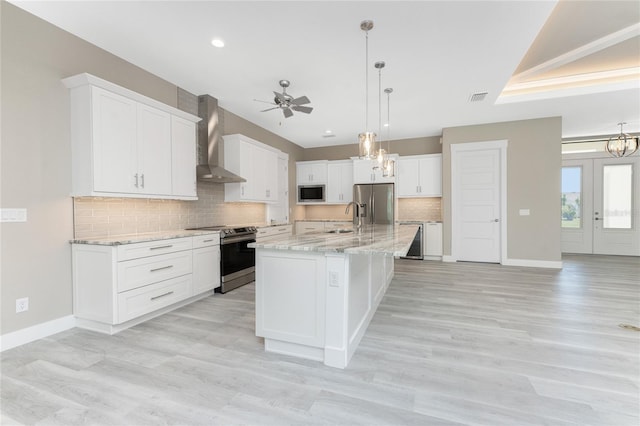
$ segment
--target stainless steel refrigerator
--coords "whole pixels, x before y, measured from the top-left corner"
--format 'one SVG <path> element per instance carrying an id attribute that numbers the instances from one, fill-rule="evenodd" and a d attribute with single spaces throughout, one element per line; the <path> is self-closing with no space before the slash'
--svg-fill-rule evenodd
<path id="1" fill-rule="evenodd" d="M 353 200 L 359 207 L 354 210 L 353 223 L 358 226 L 359 220 L 358 215 L 359 215 L 363 225 L 380 224 L 394 225 L 394 183 L 384 183 L 382 184 L 358 184 L 354 185 Z"/>

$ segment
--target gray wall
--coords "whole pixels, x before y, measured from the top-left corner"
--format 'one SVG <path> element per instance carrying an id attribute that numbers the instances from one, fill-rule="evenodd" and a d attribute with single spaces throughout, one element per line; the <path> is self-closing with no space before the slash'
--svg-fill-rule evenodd
<path id="1" fill-rule="evenodd" d="M 444 255 L 451 255 L 451 145 L 461 143 L 500 140 L 508 140 L 507 155 L 507 258 L 547 261 L 561 261 L 560 233 L 561 229 L 560 201 L 561 183 L 561 117 L 548 118 L 448 128 L 443 129 L 443 211 Z M 531 216 L 519 216 L 519 209 L 531 209 Z"/>
<path id="2" fill-rule="evenodd" d="M 2 121 L 0 154 L 1 158 L 1 207 L 6 208 L 28 208 L 28 223 L 4 223 L 0 225 L 2 263 L 1 273 L 1 300 L 0 335 L 70 315 L 72 311 L 71 261 L 69 240 L 73 238 L 73 203 L 69 195 L 71 188 L 71 167 L 69 93 L 60 80 L 71 75 L 87 72 L 172 106 L 177 106 L 177 86 L 164 80 L 5 2 L 0 0 L 1 38 L 1 103 Z M 301 148 L 227 112 L 227 133 L 243 133 L 290 153 L 290 161 L 294 162 L 301 157 Z M 28 296 L 30 305 L 27 312 L 15 314 L 15 299 Z M 290 166 L 290 182 L 296 168 Z"/>
<path id="3" fill-rule="evenodd" d="M 410 155 L 430 154 L 442 152 L 442 146 L 438 135 L 433 137 L 426 137 L 397 140 L 391 140 L 390 152 L 405 156 Z M 358 156 L 358 144 L 354 144 L 312 148 L 305 149 L 303 153 L 303 161 L 320 160 L 340 160 Z M 387 144 L 385 141 L 382 148 L 387 149 Z M 356 139 L 354 134 L 354 140 Z"/>

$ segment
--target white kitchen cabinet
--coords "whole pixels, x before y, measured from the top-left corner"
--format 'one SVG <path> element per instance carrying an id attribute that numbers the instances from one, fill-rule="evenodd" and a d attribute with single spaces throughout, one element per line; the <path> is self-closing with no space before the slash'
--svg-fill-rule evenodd
<path id="1" fill-rule="evenodd" d="M 376 160 L 353 159 L 353 184 L 385 183 L 395 183 L 395 177 L 386 177 L 382 176 L 382 170 Z"/>
<path id="2" fill-rule="evenodd" d="M 243 135 L 236 134 L 224 136 L 224 168 L 244 178 L 246 182 L 225 184 L 225 202 L 276 202 L 278 198 L 278 151 L 273 148 L 247 137 Z"/>
<path id="3" fill-rule="evenodd" d="M 324 223 L 324 231 L 328 231 L 336 229 L 341 229 L 350 228 L 354 225 L 352 221 L 327 221 L 325 222 Z"/>
<path id="4" fill-rule="evenodd" d="M 261 227 L 257 227 L 256 242 L 263 242 L 272 240 L 276 239 L 281 236 L 288 236 L 292 235 L 293 231 L 293 225 L 288 224 L 284 225 Z"/>
<path id="5" fill-rule="evenodd" d="M 424 224 L 424 239 L 423 252 L 425 260 L 441 260 L 443 255 L 443 232 L 442 223 L 438 222 L 428 222 Z"/>
<path id="6" fill-rule="evenodd" d="M 442 197 L 442 154 L 425 155 L 400 157 L 397 164 L 398 184 L 397 194 L 399 198 L 422 197 Z"/>
<path id="7" fill-rule="evenodd" d="M 197 197 L 197 185 L 196 168 L 191 166 L 197 161 L 196 145 L 194 142 L 196 131 L 196 123 L 174 116 L 171 117 L 172 155 L 171 173 L 172 183 L 172 195 L 188 197 Z"/>
<path id="8" fill-rule="evenodd" d="M 83 244 L 78 243 L 72 244 L 73 301 L 77 326 L 105 333 L 112 334 L 200 298 L 220 283 L 219 258 L 219 234 L 213 233 L 205 235 L 117 245 Z"/>
<path id="9" fill-rule="evenodd" d="M 320 221 L 296 221 L 295 227 L 297 235 L 307 233 L 324 231 L 324 222 Z"/>
<path id="10" fill-rule="evenodd" d="M 195 173 L 196 160 L 195 151 L 196 138 L 195 124 L 200 118 L 179 110 L 86 73 L 63 79 L 64 84 L 70 89 L 71 109 L 72 183 L 72 196 L 101 196 L 178 199 L 197 199 L 194 187 L 188 192 L 181 191 L 174 193 L 173 188 L 174 181 L 182 181 L 182 174 Z M 173 132 L 174 117 L 191 123 L 194 130 L 187 135 Z M 182 153 L 184 146 L 191 144 L 188 148 L 194 155 L 174 159 L 173 155 Z"/>
<path id="11" fill-rule="evenodd" d="M 288 154 L 280 152 L 277 155 L 277 193 L 278 191 L 277 201 L 266 205 L 266 223 L 285 223 L 289 222 L 289 182 L 288 165 L 289 159 Z"/>
<path id="12" fill-rule="evenodd" d="M 312 232 L 320 232 L 333 230 L 338 229 L 351 228 L 353 225 L 352 221 L 346 220 L 344 221 L 296 221 L 296 234 L 302 234 Z"/>
<path id="13" fill-rule="evenodd" d="M 220 287 L 221 283 L 220 274 L 220 247 L 219 243 L 220 239 L 218 234 L 197 236 L 193 237 L 193 271 L 192 275 L 193 283 L 193 294 L 196 295 Z"/>
<path id="14" fill-rule="evenodd" d="M 312 161 L 296 162 L 296 169 L 297 185 L 318 184 L 327 184 L 327 161 L 322 160 L 320 161 Z"/>
<path id="15" fill-rule="evenodd" d="M 353 163 L 350 159 L 345 161 L 329 161 L 327 168 L 327 185 L 326 202 L 336 204 L 347 204 L 353 200 Z"/>

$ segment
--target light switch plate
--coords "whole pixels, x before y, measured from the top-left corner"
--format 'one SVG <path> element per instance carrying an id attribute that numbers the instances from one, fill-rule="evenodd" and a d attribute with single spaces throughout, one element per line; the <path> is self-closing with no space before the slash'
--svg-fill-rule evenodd
<path id="1" fill-rule="evenodd" d="M 1 216 L 0 221 L 3 222 L 27 222 L 27 208 L 2 208 L 0 211 Z"/>
<path id="2" fill-rule="evenodd" d="M 530 210 L 528 209 L 520 209 L 519 211 L 519 215 L 522 216 L 529 216 L 530 214 Z"/>

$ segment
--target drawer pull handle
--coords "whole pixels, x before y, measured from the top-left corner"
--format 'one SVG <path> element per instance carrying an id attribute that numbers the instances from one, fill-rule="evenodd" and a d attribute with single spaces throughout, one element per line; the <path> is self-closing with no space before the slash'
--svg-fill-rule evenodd
<path id="1" fill-rule="evenodd" d="M 154 272 L 168 269 L 173 268 L 173 265 L 169 265 L 167 266 L 161 267 L 149 270 L 151 271 L 149 272 Z"/>
<path id="2" fill-rule="evenodd" d="M 173 245 L 166 245 L 162 246 L 150 247 L 149 250 L 153 250 L 164 249 L 173 247 Z"/>
<path id="3" fill-rule="evenodd" d="M 209 242 L 213 242 L 213 239 L 207 239 L 209 240 L 204 240 L 201 242 L 205 243 Z"/>
<path id="4" fill-rule="evenodd" d="M 168 296 L 174 293 L 174 291 L 169 291 L 169 292 L 156 296 L 150 298 L 151 301 L 167 296 Z"/>

